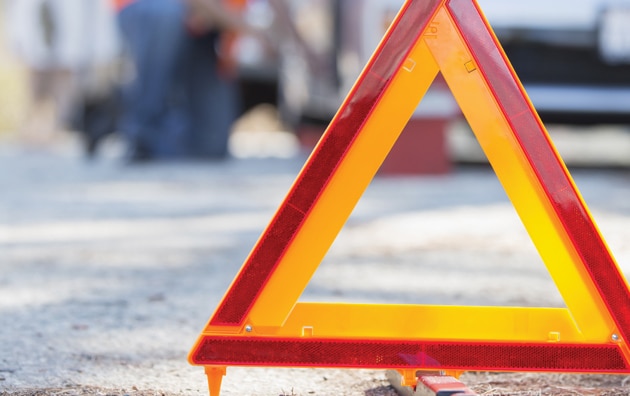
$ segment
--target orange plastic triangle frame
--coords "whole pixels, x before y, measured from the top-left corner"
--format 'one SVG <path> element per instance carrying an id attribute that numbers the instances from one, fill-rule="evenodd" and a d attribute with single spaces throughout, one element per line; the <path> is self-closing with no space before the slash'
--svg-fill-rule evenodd
<path id="1" fill-rule="evenodd" d="M 474 0 L 408 0 L 297 178 L 291 190 L 252 251 L 188 357 L 192 364 L 208 366 L 273 366 L 382 368 L 404 370 L 454 370 L 587 372 L 630 373 L 630 291 L 569 174 L 484 16 Z M 455 307 L 400 305 L 298 303 L 300 295 L 432 82 L 440 70 L 531 237 L 565 301 L 567 308 Z"/>

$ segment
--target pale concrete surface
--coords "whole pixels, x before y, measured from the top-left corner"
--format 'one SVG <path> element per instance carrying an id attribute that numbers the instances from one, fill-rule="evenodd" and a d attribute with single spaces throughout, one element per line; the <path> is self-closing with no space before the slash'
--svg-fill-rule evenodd
<path id="1" fill-rule="evenodd" d="M 138 390 L 169 394 L 205 395 L 207 391 L 203 369 L 187 365 L 186 354 L 305 161 L 305 155 L 275 155 L 286 158 L 241 158 L 222 163 L 172 163 L 122 166 L 113 154 L 89 163 L 83 159 L 73 142 L 40 150 L 0 144 L 0 391 L 74 386 L 103 388 L 105 394 L 126 394 Z M 304 300 L 414 303 L 560 306 L 564 304 L 492 171 L 486 167 L 456 168 L 450 175 L 375 179 L 305 291 Z M 383 372 L 350 370 L 228 369 L 222 395 L 366 395 L 391 394 Z M 624 273 L 630 274 L 630 170 L 578 169 L 572 174 Z"/>

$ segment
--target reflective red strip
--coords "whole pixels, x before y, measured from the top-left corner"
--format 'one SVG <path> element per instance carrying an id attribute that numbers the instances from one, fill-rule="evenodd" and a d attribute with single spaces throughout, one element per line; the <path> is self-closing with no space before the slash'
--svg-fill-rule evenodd
<path id="1" fill-rule="evenodd" d="M 630 342 L 630 291 L 615 262 L 577 193 L 566 171 L 554 150 L 534 110 L 526 99 L 515 75 L 503 53 L 499 50 L 500 46 L 491 33 L 475 3 L 470 0 L 449 0 L 447 6 L 479 67 L 521 146 L 553 207 L 584 264 L 616 324 L 623 339 Z"/>
<path id="2" fill-rule="evenodd" d="M 308 338 L 298 339 L 247 337 L 206 336 L 192 355 L 192 363 L 200 365 L 299 367 L 320 367 L 412 369 L 443 369 L 473 371 L 522 371 L 630 373 L 630 368 L 626 363 L 619 347 L 615 345 L 597 345 L 542 343 L 537 344 L 472 342 L 432 342 L 408 340 L 356 340 Z"/>
<path id="3" fill-rule="evenodd" d="M 312 208 L 345 156 L 347 151 L 391 82 L 392 78 L 406 59 L 430 18 L 440 4 L 439 0 L 409 2 L 405 7 L 404 13 L 392 28 L 382 46 L 374 56 L 346 101 L 330 124 L 327 131 L 262 237 L 250 255 L 210 322 L 212 326 L 231 326 L 242 325 L 253 304 L 258 297 Z"/>

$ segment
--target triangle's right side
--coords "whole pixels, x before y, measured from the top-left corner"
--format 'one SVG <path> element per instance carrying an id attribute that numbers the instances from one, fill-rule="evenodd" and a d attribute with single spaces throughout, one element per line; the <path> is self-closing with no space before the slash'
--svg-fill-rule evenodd
<path id="1" fill-rule="evenodd" d="M 617 344 L 622 350 L 628 363 L 630 358 L 627 342 L 630 338 L 630 289 L 593 220 L 568 171 L 554 147 L 542 123 L 483 14 L 474 0 L 449 0 L 443 10 L 437 14 L 433 22 L 438 28 L 437 40 L 426 41 L 446 81 L 499 179 L 547 267 L 575 322 L 585 341 L 600 344 Z"/>

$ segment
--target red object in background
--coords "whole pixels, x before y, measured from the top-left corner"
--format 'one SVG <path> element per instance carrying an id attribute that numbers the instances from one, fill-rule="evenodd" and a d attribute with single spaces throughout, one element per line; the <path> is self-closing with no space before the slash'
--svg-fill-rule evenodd
<path id="1" fill-rule="evenodd" d="M 448 154 L 447 139 L 447 130 L 450 120 L 443 117 L 417 117 L 410 120 L 391 150 L 381 167 L 379 173 L 389 175 L 420 174 L 445 174 L 451 172 L 452 164 Z"/>
<path id="2" fill-rule="evenodd" d="M 436 117 L 415 117 L 410 120 L 391 150 L 380 169 L 379 174 L 391 176 L 400 175 L 415 175 L 424 174 L 437 175 L 449 173 L 452 169 L 452 162 L 448 152 L 447 130 L 452 118 L 434 116 Z M 308 152 L 312 151 L 318 142 L 325 130 L 324 126 L 302 124 L 298 127 L 296 133 L 301 147 Z"/>

